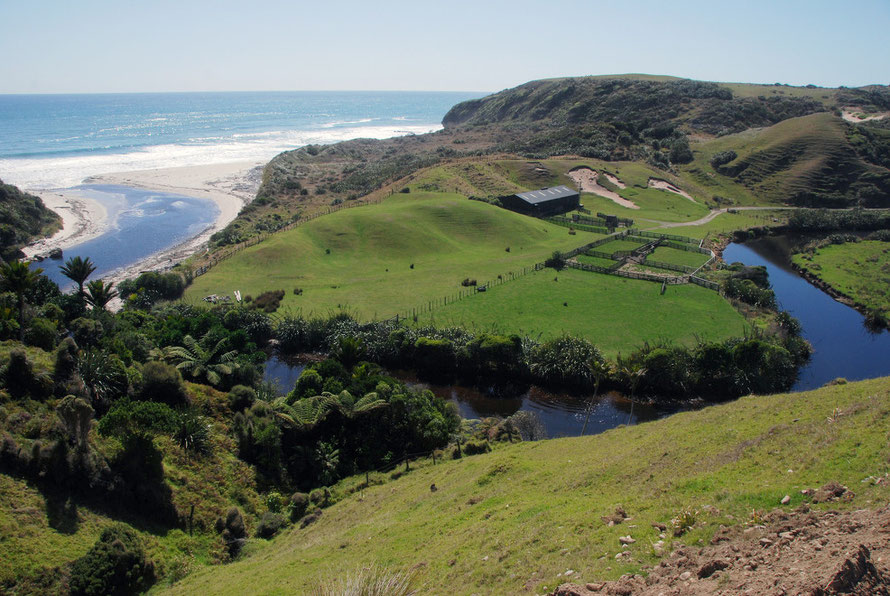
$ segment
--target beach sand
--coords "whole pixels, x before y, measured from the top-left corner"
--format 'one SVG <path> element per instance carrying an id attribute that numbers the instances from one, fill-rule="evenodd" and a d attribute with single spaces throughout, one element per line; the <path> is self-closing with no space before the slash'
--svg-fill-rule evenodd
<path id="1" fill-rule="evenodd" d="M 213 233 L 223 228 L 235 218 L 242 208 L 254 198 L 260 182 L 264 162 L 250 161 L 208 165 L 167 168 L 106 174 L 85 179 L 83 184 L 106 184 L 153 190 L 213 200 L 220 212 L 213 224 L 198 235 L 182 243 L 147 258 L 124 269 L 115 270 L 104 278 L 116 282 L 137 275 L 143 271 L 165 269 L 186 258 L 201 248 Z M 36 242 L 23 249 L 27 256 L 44 255 L 54 248 L 65 248 L 76 245 L 102 234 L 108 227 L 107 214 L 101 204 L 73 189 L 38 192 L 45 204 L 63 217 L 63 229 L 50 238 Z"/>

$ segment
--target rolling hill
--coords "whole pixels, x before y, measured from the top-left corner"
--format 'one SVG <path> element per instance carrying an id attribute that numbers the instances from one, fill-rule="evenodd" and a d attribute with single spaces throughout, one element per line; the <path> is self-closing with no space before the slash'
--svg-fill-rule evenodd
<path id="1" fill-rule="evenodd" d="M 877 508 L 888 499 L 886 423 L 890 386 L 885 378 L 794 394 L 743 398 L 735 402 L 589 437 L 519 443 L 486 454 L 420 467 L 394 480 L 356 492 L 325 511 L 316 522 L 302 529 L 297 526 L 233 564 L 198 572 L 173 587 L 174 594 L 256 593 L 265 594 L 306 593 L 318 584 L 372 565 L 415 572 L 417 588 L 428 594 L 542 593 L 565 581 L 590 582 L 653 569 L 661 560 L 676 562 L 669 552 L 709 542 L 714 535 L 761 528 L 768 510 L 784 509 L 773 518 L 787 521 L 793 508 Z M 742 567 L 743 561 L 701 582 L 701 589 L 709 593 L 753 576 Z M 832 482 L 850 487 L 845 499 L 828 505 L 809 504 L 819 498 L 800 492 Z M 681 536 L 666 535 L 652 524 L 684 529 Z M 825 529 L 822 534 L 826 552 L 836 550 Z M 840 568 L 844 554 L 838 551 L 831 563 Z M 618 538 L 628 535 L 635 540 L 624 548 Z M 356 479 L 344 482 L 355 490 Z M 789 494 L 787 505 L 779 504 Z"/>

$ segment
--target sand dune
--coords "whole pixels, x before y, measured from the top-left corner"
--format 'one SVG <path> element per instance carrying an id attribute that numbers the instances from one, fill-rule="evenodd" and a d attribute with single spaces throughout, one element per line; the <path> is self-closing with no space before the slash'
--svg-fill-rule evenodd
<path id="1" fill-rule="evenodd" d="M 578 185 L 581 192 L 589 192 L 608 199 L 621 206 L 632 209 L 639 209 L 639 206 L 615 193 L 598 184 L 598 172 L 589 168 L 581 167 L 568 172 L 568 176 Z M 613 176 L 606 174 L 609 181 L 621 188 L 625 187 L 618 179 Z"/>

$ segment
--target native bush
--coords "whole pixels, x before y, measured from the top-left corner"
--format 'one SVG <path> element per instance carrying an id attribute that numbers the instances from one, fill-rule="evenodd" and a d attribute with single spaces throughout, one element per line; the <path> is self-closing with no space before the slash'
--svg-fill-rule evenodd
<path id="1" fill-rule="evenodd" d="M 154 564 L 147 558 L 140 538 L 134 531 L 124 524 L 116 523 L 104 529 L 98 540 L 88 552 L 72 564 L 69 586 L 71 594 L 87 596 L 138 594 L 148 589 L 155 581 Z"/>
<path id="2" fill-rule="evenodd" d="M 45 318 L 39 317 L 32 319 L 30 325 L 26 330 L 24 336 L 24 344 L 37 347 L 50 352 L 55 346 L 58 334 L 57 327 L 55 323 Z"/>
<path id="3" fill-rule="evenodd" d="M 256 529 L 255 534 L 258 538 L 266 539 L 270 539 L 275 536 L 278 532 L 288 526 L 288 521 L 282 514 L 269 511 L 264 513 L 261 517 Z"/>
<path id="4" fill-rule="evenodd" d="M 574 386 L 584 386 L 592 380 L 590 364 L 593 360 L 602 361 L 603 357 L 598 348 L 585 339 L 565 335 L 558 338 L 547 341 L 531 350 L 529 357 L 529 369 L 532 377 L 545 383 L 553 385 Z"/>
<path id="5" fill-rule="evenodd" d="M 251 387 L 240 385 L 234 385 L 228 394 L 228 401 L 230 409 L 234 412 L 239 412 L 251 407 L 257 398 L 257 392 Z"/>
<path id="6" fill-rule="evenodd" d="M 291 520 L 296 521 L 304 516 L 307 511 L 310 504 L 309 495 L 301 492 L 295 492 L 290 498 L 287 509 Z"/>
<path id="7" fill-rule="evenodd" d="M 160 402 L 172 406 L 188 405 L 190 401 L 185 389 L 180 372 L 173 366 L 162 362 L 152 361 L 145 364 L 142 370 L 142 386 L 137 396 L 140 400 Z"/>

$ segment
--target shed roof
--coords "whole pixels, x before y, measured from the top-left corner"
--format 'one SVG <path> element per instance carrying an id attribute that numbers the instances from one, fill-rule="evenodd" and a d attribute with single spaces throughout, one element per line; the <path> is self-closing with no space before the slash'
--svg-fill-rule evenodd
<path id="1" fill-rule="evenodd" d="M 531 204 L 538 204 L 561 198 L 578 195 L 578 191 L 569 188 L 565 185 L 521 193 L 517 193 L 516 196 L 525 201 Z"/>

